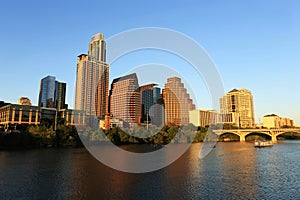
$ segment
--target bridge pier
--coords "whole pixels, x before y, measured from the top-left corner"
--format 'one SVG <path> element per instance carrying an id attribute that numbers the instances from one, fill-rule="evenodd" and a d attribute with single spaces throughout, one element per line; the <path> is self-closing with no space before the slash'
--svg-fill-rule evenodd
<path id="1" fill-rule="evenodd" d="M 277 139 L 275 135 L 272 135 L 272 141 L 273 143 L 277 143 Z"/>
<path id="2" fill-rule="evenodd" d="M 240 142 L 245 142 L 246 140 L 245 141 L 245 136 L 244 135 L 240 135 Z"/>
<path id="3" fill-rule="evenodd" d="M 270 130 L 270 132 L 272 140 L 273 143 L 277 143 L 277 139 L 276 134 L 274 131 Z"/>

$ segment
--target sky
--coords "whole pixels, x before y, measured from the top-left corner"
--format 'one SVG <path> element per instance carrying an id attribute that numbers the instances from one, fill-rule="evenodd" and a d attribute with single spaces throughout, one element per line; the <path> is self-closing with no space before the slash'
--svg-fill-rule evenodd
<path id="1" fill-rule="evenodd" d="M 255 117 L 257 123 L 262 122 L 263 115 L 273 113 L 283 117 L 292 117 L 300 126 L 300 94 L 299 90 L 300 82 L 300 1 L 295 0 L 279 1 L 275 0 L 263 1 L 242 1 L 238 0 L 218 1 L 202 1 L 198 0 L 176 1 L 140 1 L 136 0 L 122 1 L 80 1 L 74 0 L 54 1 L 38 1 L 33 0 L 21 1 L 14 0 L 1 2 L 0 16 L 2 20 L 0 34 L 0 100 L 15 103 L 22 96 L 28 96 L 34 105 L 37 105 L 40 79 L 48 75 L 56 76 L 57 81 L 67 82 L 67 102 L 71 109 L 74 105 L 77 55 L 87 52 L 91 36 L 101 31 L 107 40 L 114 35 L 127 30 L 146 27 L 160 27 L 174 30 L 184 34 L 196 41 L 207 53 L 213 61 L 222 78 L 225 93 L 235 88 L 246 88 L 252 91 L 254 97 Z M 149 50 L 126 55 L 116 61 L 111 67 L 111 79 L 126 73 L 139 66 L 151 63 L 157 63 L 174 68 L 188 80 L 196 98 L 197 109 L 211 109 L 211 100 L 204 81 L 189 77 L 191 67 L 188 63 L 177 57 L 168 53 Z"/>

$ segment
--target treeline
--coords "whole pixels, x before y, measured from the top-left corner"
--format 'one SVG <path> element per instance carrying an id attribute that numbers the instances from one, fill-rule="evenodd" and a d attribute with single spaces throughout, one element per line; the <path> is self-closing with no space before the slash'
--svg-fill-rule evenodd
<path id="1" fill-rule="evenodd" d="M 202 142 L 205 138 L 208 131 L 208 127 L 204 127 L 198 128 L 190 124 L 186 126 L 181 127 L 172 125 L 173 126 L 165 126 L 158 130 L 152 127 L 147 128 L 139 126 L 133 129 L 122 129 L 118 127 L 114 127 L 108 131 L 104 131 L 100 129 L 93 129 L 89 128 L 79 133 L 81 138 L 82 139 L 87 142 L 95 142 L 93 143 L 101 142 L 105 142 L 110 141 L 117 145 L 126 144 L 167 144 L 171 143 L 198 142 Z"/>
<path id="2" fill-rule="evenodd" d="M 65 147 L 67 146 L 78 147 L 82 146 L 82 143 L 77 132 L 75 127 L 73 126 L 58 125 L 56 131 L 54 131 L 52 126 L 48 127 L 44 125 L 32 126 L 26 126 L 22 125 L 17 127 L 17 130 L 11 130 L 7 132 L 2 132 L 0 135 L 0 149 L 36 148 L 51 147 Z"/>
<path id="3" fill-rule="evenodd" d="M 87 128 L 82 131 L 77 131 L 76 126 L 67 126 L 63 124 L 58 124 L 56 131 L 53 130 L 53 126 L 50 124 L 44 124 L 35 126 L 18 125 L 14 131 L 4 132 L 0 133 L 0 149 L 21 148 L 61 147 L 65 147 L 69 146 L 74 147 L 82 147 L 83 145 L 82 141 L 96 144 L 99 143 L 111 142 L 117 145 L 128 144 L 156 144 L 165 145 L 171 143 L 192 143 L 203 142 L 204 140 L 225 141 L 227 140 L 232 141 L 239 141 L 239 136 L 232 134 L 224 134 L 219 137 L 212 132 L 211 130 L 223 128 L 218 126 L 204 127 L 196 127 L 191 124 L 181 127 L 173 125 L 160 128 L 152 126 L 147 127 L 137 126 L 134 128 L 123 128 L 115 127 L 107 131 L 97 128 L 95 129 L 91 128 Z M 300 134 L 287 133 L 280 136 L 278 139 L 300 139 Z M 260 137 L 264 139 L 265 135 L 259 135 L 249 136 L 248 139 Z"/>
<path id="4" fill-rule="evenodd" d="M 104 131 L 98 128 L 97 129 L 87 128 L 82 131 L 77 132 L 76 126 L 68 126 L 61 124 L 57 125 L 56 131 L 53 130 L 53 126 L 45 124 L 41 125 L 29 125 L 31 126 L 21 125 L 17 126 L 15 130 L 0 133 L 0 149 L 21 148 L 30 148 L 53 147 L 67 147 L 65 146 L 79 147 L 83 146 L 82 141 L 95 143 L 108 142 L 110 141 L 117 145 L 128 144 L 163 144 L 189 142 L 202 142 L 205 138 L 208 128 L 209 127 L 202 127 L 198 128 L 192 125 L 191 124 L 183 127 L 175 126 L 165 126 L 160 129 L 156 129 L 151 126 L 148 129 L 144 127 L 138 126 L 134 129 L 122 129 L 118 127 L 114 127 L 108 131 Z"/>

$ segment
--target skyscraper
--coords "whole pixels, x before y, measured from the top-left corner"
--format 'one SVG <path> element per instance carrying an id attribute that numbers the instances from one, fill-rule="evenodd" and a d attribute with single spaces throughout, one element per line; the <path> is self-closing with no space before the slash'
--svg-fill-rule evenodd
<path id="1" fill-rule="evenodd" d="M 40 88 L 38 106 L 42 107 L 53 108 L 54 108 L 54 104 L 55 88 L 55 77 L 52 76 L 48 76 L 44 78 L 40 81 Z"/>
<path id="2" fill-rule="evenodd" d="M 162 91 L 165 108 L 165 123 L 168 124 L 183 125 L 187 125 L 189 122 L 189 111 L 195 109 L 195 105 L 193 104 L 192 100 L 187 92 L 186 88 L 184 88 L 184 84 L 182 83 L 180 78 L 176 77 L 170 77 L 172 78 L 168 78 L 164 88 Z"/>
<path id="3" fill-rule="evenodd" d="M 66 90 L 66 83 L 59 82 L 54 79 L 57 79 L 53 76 L 47 76 L 40 81 L 40 88 L 38 106 L 48 108 L 54 108 L 61 109 L 66 108 L 65 100 Z"/>
<path id="4" fill-rule="evenodd" d="M 66 90 L 66 83 L 56 81 L 55 90 L 55 106 L 58 110 L 63 109 L 67 109 L 67 104 L 65 104 Z"/>
<path id="5" fill-rule="evenodd" d="M 109 75 L 109 64 L 106 63 L 106 50 L 104 38 L 103 34 L 98 33 L 92 37 L 89 46 L 88 55 L 84 54 L 79 55 L 77 65 L 76 86 L 75 109 L 80 110 L 85 110 L 87 115 L 91 115 L 101 117 L 105 116 L 108 112 L 108 97 Z"/>
<path id="6" fill-rule="evenodd" d="M 251 91 L 244 88 L 240 89 L 241 90 L 234 89 L 229 92 L 224 96 L 220 98 L 220 109 L 221 113 L 231 113 L 233 114 L 234 120 L 237 124 L 238 127 L 245 128 L 250 128 L 255 127 L 254 111 L 254 107 L 253 98 Z"/>
<path id="7" fill-rule="evenodd" d="M 155 84 L 150 84 L 146 85 L 140 86 L 140 97 L 141 101 L 140 110 L 141 111 L 140 118 L 140 123 L 145 123 L 147 120 L 147 122 L 152 121 L 151 117 L 148 115 L 151 113 L 149 113 L 151 106 L 152 106 L 157 103 L 157 101 L 159 98 L 160 92 L 160 88 L 154 87 L 157 85 Z M 154 117 L 156 116 L 151 116 Z M 153 114 L 155 114 L 154 112 Z"/>
<path id="8" fill-rule="evenodd" d="M 104 35 L 100 33 L 99 33 L 92 36 L 90 44 L 89 43 L 88 55 L 93 58 L 99 61 L 106 62 L 106 44 L 104 40 Z"/>
<path id="9" fill-rule="evenodd" d="M 135 73 L 118 78 L 114 79 L 111 85 L 110 98 L 110 114 L 114 117 L 122 120 L 129 123 L 137 123 L 139 122 L 140 110 L 140 97 L 138 81 L 137 77 Z"/>
<path id="10" fill-rule="evenodd" d="M 154 102 L 155 104 L 153 109 L 149 111 L 150 115 L 155 117 L 151 118 L 151 124 L 158 126 L 162 126 L 165 125 L 165 108 L 164 103 L 163 96 L 164 95 L 160 94 L 160 88 L 154 88 Z"/>

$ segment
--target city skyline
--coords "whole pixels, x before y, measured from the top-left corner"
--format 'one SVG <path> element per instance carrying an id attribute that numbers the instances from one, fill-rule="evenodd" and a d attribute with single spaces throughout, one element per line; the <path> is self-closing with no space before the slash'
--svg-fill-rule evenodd
<path id="1" fill-rule="evenodd" d="M 297 88 L 300 84 L 300 0 L 279 0 L 259 1 L 222 0 L 208 1 L 200 0 L 102 1 L 96 0 L 48 1 L 29 0 L 25 1 L 1 1 L 0 61 L 0 155 L 1 199 L 236 199 L 300 199 L 299 171 L 300 149 L 300 94 Z"/>
<path id="2" fill-rule="evenodd" d="M 116 33 L 133 28 L 148 26 L 157 26 L 174 29 L 190 36 L 205 48 L 218 67 L 224 83 L 225 91 L 244 87 L 251 90 L 255 98 L 255 117 L 257 123 L 262 121 L 262 117 L 266 114 L 275 113 L 281 116 L 293 118 L 299 125 L 300 113 L 298 104 L 300 97 L 294 89 L 299 83 L 297 66 L 299 66 L 299 37 L 298 14 L 299 2 L 295 1 L 284 2 L 276 1 L 271 4 L 267 2 L 254 2 L 250 3 L 240 2 L 213 3 L 209 2 L 191 2 L 180 12 L 175 12 L 182 4 L 173 4 L 169 2 L 161 2 L 154 8 L 155 3 L 147 3 L 148 11 L 141 12 L 142 5 L 135 1 L 135 6 L 125 5 L 129 12 L 125 12 L 120 9 L 115 15 L 109 15 L 108 9 L 101 12 L 108 18 L 104 20 L 91 20 L 97 12 L 87 17 L 74 15 L 74 10 L 81 10 L 77 5 L 60 2 L 56 4 L 46 3 L 39 11 L 39 18 L 33 13 L 38 3 L 29 2 L 16 4 L 9 2 L 4 3 L 5 10 L 0 14 L 7 21 L 0 37 L 2 65 L 2 71 L 5 75 L 1 81 L 2 85 L 10 83 L 9 87 L 2 87 L 0 93 L 0 99 L 9 102 L 16 102 L 20 96 L 28 96 L 36 106 L 38 89 L 35 84 L 40 78 L 50 74 L 67 83 L 67 103 L 74 109 L 75 83 L 75 76 L 76 57 L 80 52 L 84 52 L 91 35 L 102 31 L 108 38 Z M 196 91 L 200 102 L 196 109 L 210 108 L 210 103 L 206 100 L 209 95 Z M 147 55 L 136 60 L 131 57 L 122 63 L 126 67 L 138 64 L 143 60 L 148 62 L 152 56 Z M 14 46 L 18 46 L 20 59 L 15 59 L 15 50 Z M 175 62 L 169 59 L 169 66 L 180 68 Z M 113 7 L 112 3 L 104 2 L 102 6 Z M 131 21 L 135 14 L 140 16 L 138 20 Z M 164 15 L 155 15 L 155 13 L 163 10 Z M 110 79 L 120 76 L 113 72 Z M 21 81 L 9 81 L 12 76 Z M 78 29 L 78 23 L 82 22 L 82 28 Z M 56 13 L 55 17 L 49 17 L 51 13 Z M 116 63 L 114 70 L 122 64 Z M 122 68 L 120 73 L 124 74 L 126 70 Z M 44 51 L 35 51 L 42 48 Z M 48 36 L 46 41 L 43 36 Z M 21 88 L 19 82 L 23 83 Z M 10 12 L 13 8 L 15 12 Z M 123 23 L 129 21 L 132 23 Z M 43 8 L 47 8 L 47 12 Z"/>
<path id="3" fill-rule="evenodd" d="M 254 113 L 253 104 L 254 106 L 255 102 L 253 99 L 252 93 L 251 91 L 246 89 L 247 88 L 241 88 L 240 90 L 236 89 L 227 92 L 224 96 L 219 98 L 220 114 L 217 115 L 223 114 L 224 119 L 220 116 L 219 115 L 220 120 L 216 120 L 214 117 L 214 120 L 210 120 L 206 119 L 207 121 L 207 122 L 211 121 L 226 123 L 230 122 L 231 123 L 236 123 L 236 126 L 240 126 L 245 128 L 250 127 L 255 127 L 255 126 L 259 127 L 264 121 L 266 116 L 277 116 L 278 118 L 278 115 L 273 113 L 268 113 L 264 115 L 259 117 L 263 119 L 263 121 L 256 121 L 255 117 L 253 113 Z M 112 93 L 115 84 L 121 81 L 121 82 L 126 81 L 128 78 L 132 83 L 127 82 L 129 83 L 128 88 L 132 88 L 131 84 L 135 85 L 136 90 L 138 90 L 145 87 L 146 91 L 151 87 L 154 89 L 158 89 L 163 91 L 166 89 L 164 88 L 157 87 L 157 84 L 151 84 L 138 86 L 138 78 L 136 73 L 132 74 L 125 75 L 121 77 L 115 78 L 111 81 L 111 85 L 108 91 L 108 92 L 107 98 L 109 99 Z M 56 104 L 54 105 L 55 102 L 49 103 L 52 105 L 48 106 L 32 105 L 31 103 L 31 99 L 22 96 L 18 99 L 17 103 L 13 102 L 8 102 L 1 100 L 1 102 L 11 104 L 19 105 L 23 105 L 23 101 L 24 101 L 24 105 L 30 103 L 30 106 L 36 106 L 52 108 L 56 108 L 56 105 L 58 110 L 67 108 L 69 104 L 64 104 L 64 101 L 62 103 L 60 99 L 60 105 Z M 65 88 L 67 84 L 65 83 L 60 82 L 56 81 L 54 76 L 48 75 L 48 76 L 42 79 L 41 78 L 40 88 L 40 92 L 41 94 L 43 84 L 43 80 L 50 78 L 53 83 L 55 88 L 52 88 L 53 92 L 57 90 L 56 89 L 60 88 L 60 93 L 63 92 L 62 94 L 57 94 L 55 93 L 56 96 L 61 96 L 59 99 L 63 98 L 65 100 L 65 96 L 60 95 L 65 95 L 66 91 Z M 231 99 L 234 94 L 235 98 L 242 102 L 242 107 L 243 112 L 248 112 L 250 113 L 250 117 L 248 120 L 247 117 L 244 119 L 242 115 L 234 113 L 240 111 L 233 111 L 236 110 L 231 107 L 233 106 L 237 108 L 240 106 L 237 104 L 233 102 L 235 101 Z M 192 103 L 192 107 L 189 111 L 202 112 L 213 113 L 217 113 L 217 111 L 213 109 L 196 109 L 195 105 L 192 102 L 192 98 L 187 101 Z M 292 123 L 292 126 L 300 126 L 296 123 L 294 124 L 295 119 L 290 117 L 291 116 L 284 116 L 279 118 L 283 124 L 287 124 Z M 137 114 L 142 111 L 142 107 L 134 111 L 134 120 L 125 119 L 126 120 L 124 121 L 128 121 L 136 123 L 141 123 L 141 115 Z M 184 84 L 180 82 L 180 77 L 168 77 L 166 82 L 164 83 L 166 84 L 170 84 L 168 80 L 179 80 L 179 84 L 183 86 L 185 85 Z M 108 112 L 111 116 L 116 117 L 110 113 L 111 109 L 111 100 L 108 100 L 107 106 Z M 136 101 L 136 107 L 142 106 L 142 94 L 137 103 Z M 250 120 L 252 125 L 247 124 L 249 122 L 247 122 L 245 126 L 241 124 L 243 124 L 242 120 L 247 120 L 246 121 Z M 245 105 L 249 103 L 244 104 L 246 100 L 247 102 L 249 99 L 250 103 L 246 110 L 244 110 Z M 126 92 L 131 96 L 130 98 L 132 102 L 132 95 L 134 91 L 135 90 Z M 229 118 L 224 115 L 229 115 L 227 114 L 232 114 L 231 118 L 228 122 L 225 118 Z M 187 96 L 189 96 L 187 89 L 183 87 L 183 89 L 185 90 Z M 124 120 L 124 115 L 123 116 L 123 117 L 117 116 L 117 118 Z M 124 94 L 120 96 L 123 96 L 127 93 L 125 92 L 125 93 L 119 89 L 117 90 L 120 91 Z M 283 122 L 283 120 L 289 120 L 287 121 L 292 120 L 292 122 Z M 120 88 L 124 87 L 124 84 L 122 83 Z M 160 95 L 163 99 L 163 93 L 160 93 Z M 86 56 L 88 55 L 81 55 L 77 57 Z M 161 104 L 157 102 L 154 103 L 153 101 L 153 105 L 157 103 L 157 104 Z M 85 109 L 77 109 L 77 111 L 83 110 L 82 111 Z M 96 115 L 96 111 L 93 111 L 95 113 L 91 115 Z M 168 115 L 166 111 L 166 119 L 168 118 L 167 115 Z M 64 89 L 60 86 L 58 85 L 63 85 Z M 93 104 L 97 107 L 97 103 Z M 120 97 L 119 99 L 116 102 L 120 101 Z M 124 104 L 124 105 L 130 102 L 128 101 L 128 102 Z M 104 118 L 104 115 L 100 116 Z M 188 114 L 187 116 L 184 118 L 188 118 Z M 117 107 L 120 108 L 119 104 Z M 132 113 L 130 116 L 133 117 Z M 132 82 L 130 79 L 134 80 Z M 173 87 L 177 85 L 176 83 Z M 249 115 L 247 114 L 242 114 L 245 115 Z M 131 104 L 133 103 L 131 102 L 129 103 Z M 158 99 L 160 98 L 155 97 Z M 119 86 L 116 87 L 119 88 Z M 177 124 L 180 125 L 180 123 Z M 139 93 L 138 96 L 140 95 Z M 176 101 L 178 100 L 173 100 Z M 226 120 L 224 121 L 221 120 Z M 173 123 L 175 122 L 170 122 Z"/>

